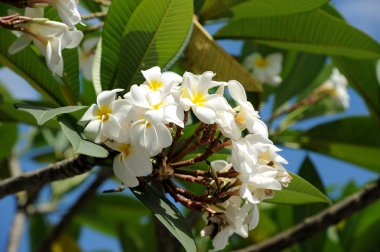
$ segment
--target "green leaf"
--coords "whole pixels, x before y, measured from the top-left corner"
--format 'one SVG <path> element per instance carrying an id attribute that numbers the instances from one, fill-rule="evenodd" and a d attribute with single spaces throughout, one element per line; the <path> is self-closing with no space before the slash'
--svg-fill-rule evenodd
<path id="1" fill-rule="evenodd" d="M 331 203 L 330 199 L 321 192 L 311 184 L 302 178 L 296 175 L 297 174 L 289 173 L 292 177 L 292 181 L 289 186 L 279 191 L 276 191 L 274 198 L 266 201 L 267 202 L 275 203 L 296 204 L 294 205 L 313 203 L 326 203 L 330 204 Z"/>
<path id="2" fill-rule="evenodd" d="M 380 45 L 373 39 L 364 33 L 348 24 L 344 21 L 332 16 L 323 10 L 317 10 L 310 12 L 286 16 L 246 18 L 231 21 L 219 31 L 215 37 L 220 38 L 245 39 L 254 39 L 258 42 L 264 43 L 273 46 L 288 49 L 303 51 L 320 54 L 337 55 L 365 59 L 371 59 L 380 58 Z"/>
<path id="3" fill-rule="evenodd" d="M 52 109 L 25 104 L 15 104 L 15 107 L 19 110 L 27 112 L 31 114 L 36 120 L 38 125 L 40 126 L 47 122 L 48 121 L 60 115 L 70 113 L 86 108 L 86 106 L 69 106 Z"/>
<path id="4" fill-rule="evenodd" d="M 96 94 L 101 92 L 102 91 L 101 72 L 102 51 L 102 37 L 100 37 L 98 42 L 96 48 L 92 69 L 92 82 L 93 88 L 95 92 L 94 100 L 91 101 L 92 104 L 95 100 L 96 102 Z M 86 85 L 86 83 L 84 86 L 85 89 Z M 86 94 L 85 91 L 84 94 Z"/>
<path id="5" fill-rule="evenodd" d="M 363 167 L 380 173 L 378 158 L 380 151 L 380 129 L 373 120 L 372 118 L 366 117 L 350 117 L 348 118 L 340 119 L 327 123 L 316 126 L 305 132 L 286 131 L 281 134 L 277 140 L 281 142 L 286 146 L 299 148 L 300 147 L 311 150 L 337 158 Z"/>
<path id="6" fill-rule="evenodd" d="M 50 70 L 46 67 L 46 63 L 41 61 L 41 60 L 30 47 L 28 47 L 17 53 L 13 55 L 8 55 L 8 49 L 13 42 L 17 38 L 9 31 L 4 29 L 0 29 L 0 63 L 8 67 L 25 79 L 33 87 L 38 91 L 44 95 L 48 97 L 57 103 L 61 105 L 65 104 L 64 96 L 62 96 L 61 83 L 55 78 Z"/>
<path id="7" fill-rule="evenodd" d="M 140 191 L 136 188 L 130 188 L 131 190 L 140 201 L 148 207 L 167 229 L 172 233 L 188 252 L 190 251 L 192 252 L 197 250 L 195 242 L 189 226 L 187 222 L 177 208 L 162 194 L 157 191 L 152 187 L 147 184 L 144 189 Z"/>
<path id="8" fill-rule="evenodd" d="M 212 1 L 207 1 L 205 5 L 206 5 L 202 10 L 201 17 L 205 20 L 214 18 L 225 17 L 232 17 L 233 20 L 244 18 L 256 17 L 271 16 L 276 16 L 289 15 L 298 13 L 307 12 L 318 8 L 328 3 L 328 0 L 289 0 L 285 1 L 273 0 L 229 0 L 225 1 L 216 0 Z M 211 2 L 208 5 L 207 2 Z"/>
<path id="9" fill-rule="evenodd" d="M 192 25 L 193 9 L 193 0 L 144 0 L 133 13 L 124 31 L 121 43 L 119 58 L 119 68 L 116 79 L 116 87 L 128 88 L 130 85 L 145 81 L 140 71 L 155 66 L 164 68 L 173 63 L 184 49 L 189 37 Z M 103 39 L 103 43 L 107 42 Z"/>
<path id="10" fill-rule="evenodd" d="M 139 5 L 143 1 L 139 0 L 132 0 L 128 1 L 122 0 L 114 0 L 109 8 L 109 9 L 102 34 L 101 53 L 101 59 L 100 72 L 101 84 L 104 90 L 111 89 L 114 83 L 116 76 L 118 68 L 119 63 L 119 59 L 121 55 L 120 47 L 125 28 L 129 22 L 133 12 Z M 99 91 L 96 89 L 97 93 Z M 131 50 L 130 48 L 127 50 Z"/>
<path id="11" fill-rule="evenodd" d="M 286 79 L 279 85 L 275 91 L 276 95 L 274 105 L 274 110 L 289 100 L 293 97 L 298 95 L 299 93 L 310 85 L 319 73 L 321 69 L 325 63 L 326 57 L 322 55 L 317 55 L 306 53 L 300 53 L 297 55 L 297 59 L 291 71 Z"/>
<path id="12" fill-rule="evenodd" d="M 82 154 L 89 156 L 103 158 L 107 157 L 109 153 L 106 149 L 101 146 L 84 139 L 80 136 L 78 128 L 75 121 L 70 116 L 66 115 L 61 115 L 58 119 L 60 125 L 65 135 L 68 139 L 73 147 L 75 153 Z"/>
<path id="13" fill-rule="evenodd" d="M 379 81 L 376 75 L 376 62 L 367 60 L 355 60 L 347 58 L 341 57 L 334 57 L 333 62 L 347 79 L 350 85 L 354 87 L 357 92 L 363 97 L 369 110 L 373 116 L 378 121 L 378 125 L 380 125 L 380 88 Z"/>
<path id="14" fill-rule="evenodd" d="M 312 184 L 319 190 L 323 193 L 325 193 L 325 189 L 322 181 L 321 180 L 317 170 L 312 161 L 307 155 L 304 160 L 298 173 L 301 177 L 308 181 Z M 294 219 L 297 224 L 303 221 L 308 217 L 312 216 L 318 213 L 328 206 L 325 204 L 307 204 L 299 206 L 295 206 L 294 211 Z M 317 252 L 322 251 L 326 238 L 326 230 L 307 240 L 299 244 L 301 245 L 302 251 L 307 252 Z"/>
<path id="15" fill-rule="evenodd" d="M 43 214 L 33 214 L 28 217 L 30 218 L 29 225 L 29 233 L 28 231 L 29 237 L 29 244 L 30 248 L 29 251 L 35 251 L 38 246 L 42 241 L 45 236 L 48 232 L 48 224 Z"/>
<path id="16" fill-rule="evenodd" d="M 79 97 L 80 92 L 79 71 L 79 60 L 78 51 L 77 47 L 72 49 L 66 49 L 62 51 L 62 55 L 64 62 L 64 70 L 63 74 L 64 86 L 63 88 L 65 92 L 66 90 L 66 95 L 70 100 L 70 104 L 74 105 L 77 104 Z"/>
<path id="17" fill-rule="evenodd" d="M 102 10 L 99 4 L 92 0 L 81 0 L 80 3 L 82 5 L 91 12 L 98 12 L 102 11 Z"/>
<path id="18" fill-rule="evenodd" d="M 17 143 L 18 136 L 18 132 L 17 125 L 12 123 L 7 123 L 9 124 L 0 124 L 1 147 L 0 150 L 0 160 L 5 159 L 3 158 L 9 157 L 15 144 Z"/>

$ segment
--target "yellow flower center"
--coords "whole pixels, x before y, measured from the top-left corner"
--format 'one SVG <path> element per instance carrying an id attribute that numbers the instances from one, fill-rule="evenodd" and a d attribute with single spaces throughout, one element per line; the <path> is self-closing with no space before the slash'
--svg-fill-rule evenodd
<path id="1" fill-rule="evenodd" d="M 258 58 L 254 60 L 254 66 L 258 67 L 259 68 L 266 68 L 269 64 L 269 63 L 266 59 L 262 57 L 258 57 Z"/>
<path id="2" fill-rule="evenodd" d="M 129 144 L 120 144 L 119 149 L 122 154 L 126 157 L 128 157 L 128 156 L 131 152 L 131 145 Z"/>
<path id="3" fill-rule="evenodd" d="M 94 113 L 96 113 L 97 119 L 102 121 L 103 123 L 107 122 L 109 118 L 109 114 L 112 114 L 112 109 L 110 107 L 106 106 L 102 106 Z"/>
<path id="4" fill-rule="evenodd" d="M 148 83 L 150 84 L 149 88 L 155 91 L 158 91 L 163 85 L 163 83 L 161 81 L 157 80 L 152 80 Z"/>
<path id="5" fill-rule="evenodd" d="M 235 120 L 235 121 L 238 125 L 243 126 L 247 125 L 246 124 L 246 118 L 244 114 L 245 113 L 240 112 L 236 115 Z"/>
<path id="6" fill-rule="evenodd" d="M 197 92 L 196 92 L 191 100 L 194 104 L 199 106 L 203 106 L 206 101 L 205 95 L 203 93 Z"/>

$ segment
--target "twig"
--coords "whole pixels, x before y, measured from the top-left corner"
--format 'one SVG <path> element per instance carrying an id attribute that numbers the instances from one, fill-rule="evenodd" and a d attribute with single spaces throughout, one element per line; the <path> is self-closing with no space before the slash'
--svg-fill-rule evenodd
<path id="1" fill-rule="evenodd" d="M 95 0 L 93 1 L 104 6 L 110 6 L 112 2 L 111 0 Z"/>
<path id="2" fill-rule="evenodd" d="M 314 235 L 330 226 L 335 224 L 357 212 L 380 198 L 380 178 L 375 183 L 368 186 L 361 191 L 353 195 L 323 211 L 311 217 L 307 218 L 301 223 L 294 227 L 262 243 L 239 250 L 237 252 L 254 252 L 258 251 L 262 252 L 269 251 L 280 251 L 302 241 L 310 238 Z"/>
<path id="3" fill-rule="evenodd" d="M 46 184 L 54 181 L 61 180 L 76 176 L 84 173 L 90 170 L 95 164 L 96 159 L 83 156 L 79 156 L 77 157 L 64 160 L 47 166 L 47 167 L 31 172 L 22 174 L 16 177 L 11 178 L 4 180 L 0 182 L 0 199 L 8 195 L 17 193 L 21 191 L 30 190 L 34 190 L 41 187 Z"/>
<path id="4" fill-rule="evenodd" d="M 9 234 L 6 251 L 9 252 L 17 252 L 19 249 L 20 241 L 21 241 L 26 222 L 26 215 L 25 206 L 27 203 L 26 194 L 20 195 L 20 194 L 16 196 L 16 204 L 17 208 L 16 213 L 13 220 Z M 18 177 L 21 173 L 21 169 L 16 159 L 12 156 L 10 159 L 9 164 L 10 170 L 13 177 Z"/>
<path id="5" fill-rule="evenodd" d="M 73 218 L 78 212 L 96 193 L 97 189 L 112 173 L 112 169 L 103 169 L 98 176 L 91 184 L 81 195 L 74 204 L 62 218 L 58 224 L 52 229 L 38 247 L 36 251 L 39 252 L 43 252 L 50 251 L 50 248 L 56 239 L 58 239 L 65 229 L 70 223 Z"/>
<path id="6" fill-rule="evenodd" d="M 29 7 L 29 1 L 27 0 L 0 0 L 0 2 L 6 3 L 12 5 L 16 7 L 21 8 Z"/>
<path id="7" fill-rule="evenodd" d="M 103 21 L 102 23 L 96 24 L 88 27 L 88 28 L 82 31 L 85 33 L 87 33 L 94 32 L 102 28 L 103 28 L 104 24 Z"/>
<path id="8" fill-rule="evenodd" d="M 107 14 L 107 12 L 106 12 L 100 11 L 102 12 L 94 12 L 87 15 L 82 15 L 81 18 L 83 20 L 87 20 L 97 18 L 105 17 Z"/>

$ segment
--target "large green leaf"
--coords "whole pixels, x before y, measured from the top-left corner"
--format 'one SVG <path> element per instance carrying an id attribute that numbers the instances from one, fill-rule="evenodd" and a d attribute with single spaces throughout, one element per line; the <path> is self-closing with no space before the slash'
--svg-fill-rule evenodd
<path id="1" fill-rule="evenodd" d="M 78 128 L 74 119 L 68 115 L 61 115 L 58 120 L 63 132 L 70 142 L 73 147 L 75 153 L 82 154 L 89 156 L 103 158 L 107 157 L 109 153 L 106 149 L 101 146 L 84 139 L 80 136 Z"/>
<path id="2" fill-rule="evenodd" d="M 22 77 L 33 86 L 36 90 L 50 98 L 57 103 L 61 105 L 65 104 L 64 96 L 62 96 L 61 83 L 55 78 L 50 70 L 46 66 L 45 62 L 42 62 L 41 60 L 30 47 L 28 47 L 17 53 L 13 55 L 8 55 L 8 49 L 13 42 L 17 38 L 9 31 L 4 29 L 0 29 L 0 63 L 8 67 L 18 74 Z"/>
<path id="3" fill-rule="evenodd" d="M 368 60 L 355 60 L 347 58 L 341 57 L 334 57 L 333 62 L 346 77 L 350 85 L 354 87 L 359 94 L 363 97 L 371 113 L 377 120 L 380 126 L 380 89 L 379 80 L 377 79 L 375 66 L 377 62 Z"/>
<path id="4" fill-rule="evenodd" d="M 132 191 L 139 200 L 147 206 L 162 223 L 177 239 L 183 246 L 188 252 L 193 252 L 197 251 L 195 242 L 189 226 L 187 222 L 182 215 L 178 209 L 162 194 L 152 187 L 147 184 L 141 191 L 137 188 L 131 188 Z"/>
<path id="5" fill-rule="evenodd" d="M 2 124 L 1 122 L 0 127 L 1 142 L 0 155 L 0 160 L 1 160 L 10 155 L 15 144 L 17 143 L 18 133 L 17 125 L 12 123 Z"/>
<path id="6" fill-rule="evenodd" d="M 212 1 L 207 1 L 201 12 L 201 16 L 204 20 L 221 17 L 232 17 L 234 20 L 244 18 L 268 16 L 278 16 L 306 12 L 316 9 L 328 3 L 328 0 L 289 0 L 285 1 L 273 0 L 226 0 L 222 1 L 218 0 L 210 0 Z"/>
<path id="7" fill-rule="evenodd" d="M 305 13 L 285 16 L 248 18 L 233 20 L 225 26 L 217 33 L 216 37 L 221 38 L 244 39 L 249 38 L 254 39 L 258 42 L 265 43 L 277 47 L 321 54 L 337 55 L 364 59 L 369 58 L 374 59 L 380 57 L 380 46 L 377 42 L 367 35 L 359 30 L 351 26 L 344 21 L 329 14 L 319 9 L 314 11 Z"/>
<path id="8" fill-rule="evenodd" d="M 63 88 L 66 93 L 66 97 L 68 97 L 71 106 L 77 104 L 79 97 L 80 92 L 79 69 L 79 60 L 78 51 L 77 47 L 72 49 L 66 49 L 62 51 L 62 54 L 64 62 L 64 70 L 63 74 L 64 86 Z"/>
<path id="9" fill-rule="evenodd" d="M 378 157 L 380 152 L 380 129 L 371 117 L 350 117 L 319 125 L 318 125 L 305 132 L 284 131 L 277 140 L 290 147 L 300 147 L 328 155 L 363 167 L 375 171 L 380 172 L 379 161 Z"/>
<path id="10" fill-rule="evenodd" d="M 291 71 L 288 76 L 278 87 L 275 91 L 276 93 L 274 105 L 274 110 L 289 100 L 293 97 L 296 96 L 311 84 L 321 70 L 322 66 L 325 64 L 326 58 L 325 56 L 306 53 L 298 53 L 296 61 Z"/>
<path id="11" fill-rule="evenodd" d="M 120 59 L 116 83 L 116 87 L 128 88 L 131 84 L 142 82 L 144 79 L 141 73 L 142 70 L 155 66 L 159 66 L 163 68 L 174 62 L 182 51 L 189 37 L 192 24 L 193 10 L 193 0 L 144 0 L 133 13 L 124 31 L 121 43 L 119 59 Z"/>
<path id="12" fill-rule="evenodd" d="M 102 47 L 101 56 L 100 75 L 102 88 L 106 90 L 112 88 L 117 72 L 119 62 L 120 54 L 120 50 L 121 40 L 123 36 L 125 28 L 130 19 L 132 14 L 142 0 L 131 0 L 127 1 L 123 0 L 113 0 L 108 12 L 105 23 L 102 35 L 102 40 L 101 49 Z M 128 50 L 132 50 L 130 47 Z"/>
<path id="13" fill-rule="evenodd" d="M 295 174 L 291 173 L 292 181 L 289 186 L 279 191 L 276 191 L 273 199 L 267 200 L 267 202 L 276 203 L 294 204 L 296 205 L 312 203 L 331 203 L 330 199 L 321 192 L 311 184 L 302 178 Z"/>
<path id="14" fill-rule="evenodd" d="M 43 107 L 38 107 L 26 104 L 15 104 L 15 107 L 19 110 L 21 110 L 30 113 L 36 120 L 38 125 L 40 126 L 42 125 L 48 121 L 60 115 L 74 112 L 86 108 L 86 106 L 70 106 L 62 107 L 54 109 L 51 109 Z"/>

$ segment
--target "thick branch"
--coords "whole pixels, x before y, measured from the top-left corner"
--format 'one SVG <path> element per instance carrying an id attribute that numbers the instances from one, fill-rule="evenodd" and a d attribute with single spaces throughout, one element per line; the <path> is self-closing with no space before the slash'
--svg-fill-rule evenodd
<path id="1" fill-rule="evenodd" d="M 267 251 L 280 251 L 302 241 L 310 238 L 314 235 L 330 226 L 335 224 L 357 212 L 380 198 L 380 178 L 375 183 L 368 186 L 363 190 L 353 195 L 312 217 L 306 218 L 303 222 L 292 228 L 260 244 L 250 246 L 244 249 L 237 251 L 240 252 L 254 252 L 258 251 L 262 252 Z"/>
<path id="2" fill-rule="evenodd" d="M 0 2 L 6 3 L 12 5 L 16 7 L 21 8 L 29 7 L 30 5 L 28 0 L 0 0 Z"/>
<path id="3" fill-rule="evenodd" d="M 41 252 L 49 251 L 51 246 L 59 237 L 70 223 L 74 217 L 79 211 L 96 193 L 97 189 L 112 173 L 112 169 L 103 169 L 100 173 L 96 179 L 92 183 L 81 195 L 74 204 L 62 218 L 60 222 L 50 231 L 46 237 L 41 243 L 36 251 Z"/>
<path id="4" fill-rule="evenodd" d="M 16 177 L 10 178 L 0 182 L 0 199 L 8 195 L 17 193 L 21 191 L 30 190 L 34 190 L 41 187 L 46 184 L 54 181 L 66 179 L 74 176 L 82 174 L 90 170 L 95 164 L 96 159 L 83 156 L 77 156 L 79 157 L 67 159 L 50 165 L 46 167 L 32 172 L 26 173 Z"/>

